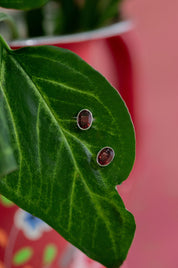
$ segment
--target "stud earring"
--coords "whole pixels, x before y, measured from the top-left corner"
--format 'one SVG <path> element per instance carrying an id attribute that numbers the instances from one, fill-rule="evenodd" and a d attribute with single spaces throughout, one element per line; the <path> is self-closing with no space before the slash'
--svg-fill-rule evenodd
<path id="1" fill-rule="evenodd" d="M 96 160 L 99 165 L 102 166 L 106 166 L 110 164 L 113 160 L 115 155 L 114 150 L 110 147 L 105 147 L 103 148 L 98 152 Z"/>
<path id="2" fill-rule="evenodd" d="M 87 109 L 83 109 L 78 113 L 77 118 L 77 126 L 82 130 L 88 130 L 91 126 L 93 121 L 93 117 L 91 112 Z"/>

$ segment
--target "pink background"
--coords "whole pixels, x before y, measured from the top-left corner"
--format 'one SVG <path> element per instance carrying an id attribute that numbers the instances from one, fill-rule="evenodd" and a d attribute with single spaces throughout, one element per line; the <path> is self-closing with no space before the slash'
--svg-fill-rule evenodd
<path id="1" fill-rule="evenodd" d="M 119 191 L 125 202 L 127 207 L 135 216 L 137 227 L 136 234 L 125 264 L 123 268 L 178 268 L 178 34 L 177 30 L 178 22 L 178 0 L 169 1 L 159 0 L 126 0 L 123 7 L 125 16 L 131 18 L 136 26 L 131 41 L 127 40 L 132 56 L 134 67 L 134 106 L 135 122 L 137 137 L 137 156 L 135 165 L 130 178 L 119 187 Z"/>

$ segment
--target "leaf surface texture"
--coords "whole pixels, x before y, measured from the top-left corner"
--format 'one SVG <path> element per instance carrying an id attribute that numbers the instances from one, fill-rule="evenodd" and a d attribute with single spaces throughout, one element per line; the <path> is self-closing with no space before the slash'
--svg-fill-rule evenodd
<path id="1" fill-rule="evenodd" d="M 135 155 L 135 140 L 133 126 L 127 109 L 119 94 L 103 77 L 80 58 L 68 50 L 52 47 L 39 47 L 25 48 L 13 51 L 4 46 L 1 67 L 1 82 L 0 92 L 6 100 L 6 107 L 11 133 L 11 138 L 17 146 L 15 153 L 19 168 L 18 170 L 0 180 L 0 192 L 19 206 L 45 221 L 61 234 L 65 238 L 92 258 L 108 267 L 118 267 L 125 259 L 134 235 L 135 227 L 134 219 L 131 213 L 127 211 L 120 197 L 114 187 L 127 178 L 132 168 Z M 76 118 L 78 112 L 83 109 L 91 110 L 94 118 L 92 126 L 89 130 L 83 131 L 77 127 Z M 105 146 L 113 147 L 115 154 L 114 160 L 107 167 L 100 167 L 96 161 L 97 153 Z"/>

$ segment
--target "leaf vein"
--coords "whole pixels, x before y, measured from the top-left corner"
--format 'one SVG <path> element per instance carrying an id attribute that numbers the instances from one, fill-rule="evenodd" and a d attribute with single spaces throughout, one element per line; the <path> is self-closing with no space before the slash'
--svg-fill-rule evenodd
<path id="1" fill-rule="evenodd" d="M 78 172 L 75 170 L 74 175 L 72 186 L 70 197 L 69 210 L 69 214 L 68 229 L 67 227 L 68 231 L 69 232 L 70 232 L 71 226 L 72 215 L 73 207 L 73 202 L 75 189 L 75 185 Z"/>

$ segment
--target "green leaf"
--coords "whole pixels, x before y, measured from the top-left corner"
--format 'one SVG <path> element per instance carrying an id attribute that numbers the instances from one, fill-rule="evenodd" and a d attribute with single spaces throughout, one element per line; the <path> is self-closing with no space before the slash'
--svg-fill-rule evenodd
<path id="1" fill-rule="evenodd" d="M 26 12 L 25 13 L 25 18 L 27 26 L 28 38 L 32 37 L 36 37 L 43 36 L 44 34 L 44 29 L 43 25 L 44 21 L 44 12 L 43 8 L 37 8 L 39 9 L 30 10 Z"/>
<path id="2" fill-rule="evenodd" d="M 3 51 L 0 85 L 1 92 L 5 97 L 7 107 L 9 111 L 9 124 L 11 128 L 12 139 L 16 140 L 18 147 L 16 155 L 20 169 L 0 180 L 0 192 L 19 206 L 45 221 L 69 241 L 88 255 L 108 267 L 118 267 L 125 259 L 134 235 L 135 223 L 132 214 L 126 210 L 124 205 L 115 188 L 116 184 L 119 184 L 128 177 L 133 165 L 135 154 L 135 139 L 133 126 L 127 109 L 118 92 L 98 73 L 76 55 L 69 51 L 60 48 L 43 46 L 23 48 L 15 51 L 8 50 L 1 40 Z M 89 130 L 82 131 L 77 127 L 76 118 L 79 111 L 86 108 L 92 112 L 94 119 L 92 126 Z M 115 156 L 111 164 L 105 167 L 99 166 L 96 161 L 97 154 L 105 145 L 114 148 Z"/>
<path id="3" fill-rule="evenodd" d="M 54 260 L 57 254 L 57 247 L 55 245 L 51 244 L 50 244 L 48 245 L 47 245 L 44 251 L 43 262 L 44 265 L 50 265 Z"/>
<path id="4" fill-rule="evenodd" d="M 83 8 L 81 12 L 80 25 L 83 31 L 84 30 L 88 30 L 93 29 L 97 27 L 98 27 L 99 13 L 98 7 L 98 3 L 102 1 L 96 0 L 85 0 Z"/>
<path id="5" fill-rule="evenodd" d="M 1 92 L 0 93 L 0 134 L 0 178 L 5 175 L 15 170 L 17 167 L 13 152 L 13 150 L 10 144 L 9 137 L 9 131 L 8 126 L 3 109 L 3 108 L 2 104 L 3 100 Z"/>
<path id="6" fill-rule="evenodd" d="M 49 1 L 50 0 L 0 0 L 0 7 L 8 8 L 13 9 L 18 9 L 25 10 L 37 8 L 43 5 Z"/>
<path id="7" fill-rule="evenodd" d="M 15 266 L 19 266 L 25 263 L 30 260 L 33 254 L 33 249 L 30 247 L 25 247 L 16 252 L 13 258 L 13 263 Z"/>
<path id="8" fill-rule="evenodd" d="M 87 30 L 94 29 L 101 26 L 112 23 L 113 21 L 117 19 L 118 21 L 119 11 L 119 4 L 123 1 L 119 0 L 85 0 L 83 8 L 81 9 L 80 20 L 80 25 L 82 30 Z"/>
<path id="9" fill-rule="evenodd" d="M 118 21 L 120 14 L 120 6 L 122 2 L 122 0 L 102 0 L 104 1 L 100 2 L 100 14 L 98 19 L 98 23 L 100 26 L 109 22 L 110 21 L 112 22 L 115 18 L 115 20 L 117 19 Z"/>
<path id="10" fill-rule="evenodd" d="M 0 135 L 0 177 L 1 177 L 13 171 L 17 168 L 17 165 L 15 160 L 13 151 L 12 147 L 10 143 L 9 130 L 9 128 L 6 116 L 5 107 L 4 108 L 5 102 L 4 97 L 1 91 L 0 92 Z"/>
<path id="11" fill-rule="evenodd" d="M 15 22 L 12 17 L 7 14 L 6 14 L 2 12 L 0 12 L 0 22 L 7 22 L 7 23 L 9 26 L 11 30 L 12 34 L 12 38 L 15 39 L 18 37 L 18 33 Z"/>
<path id="12" fill-rule="evenodd" d="M 62 26 L 61 31 L 62 34 L 73 33 L 71 32 L 76 32 L 80 29 L 78 29 L 79 25 L 79 10 L 78 6 L 75 1 L 76 0 L 59 0 L 60 6 L 61 7 L 59 12 L 57 26 L 56 24 L 57 29 Z M 61 19 L 63 21 L 58 21 Z M 63 25 L 60 25 L 61 24 Z"/>

